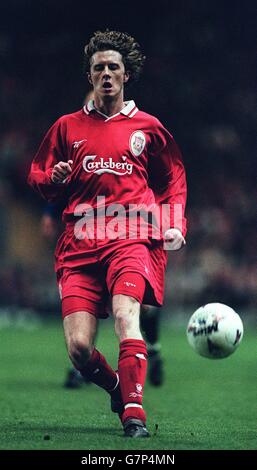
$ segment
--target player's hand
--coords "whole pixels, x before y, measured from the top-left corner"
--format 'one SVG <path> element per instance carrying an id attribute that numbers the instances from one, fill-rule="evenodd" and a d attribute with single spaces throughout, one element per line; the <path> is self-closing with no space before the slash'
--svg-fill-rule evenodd
<path id="1" fill-rule="evenodd" d="M 173 251 L 178 250 L 183 247 L 186 243 L 185 239 L 182 234 L 180 230 L 176 228 L 171 228 L 166 231 L 164 235 L 164 241 L 165 239 L 164 245 L 164 249 Z"/>
<path id="2" fill-rule="evenodd" d="M 65 162 L 61 161 L 57 164 L 54 167 L 52 172 L 51 179 L 53 183 L 64 183 L 67 177 L 72 171 L 72 166 L 73 162 L 72 160 L 68 160 L 68 162 Z"/>

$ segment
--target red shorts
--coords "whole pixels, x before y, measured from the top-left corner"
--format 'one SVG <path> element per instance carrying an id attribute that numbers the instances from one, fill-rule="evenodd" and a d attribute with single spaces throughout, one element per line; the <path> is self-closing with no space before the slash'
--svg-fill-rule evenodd
<path id="1" fill-rule="evenodd" d="M 152 271 L 151 264 L 151 258 L 149 250 L 144 244 L 137 243 L 130 246 L 122 246 L 112 252 L 103 252 L 99 258 L 97 263 L 88 264 L 81 267 L 67 268 L 63 268 L 59 271 L 57 276 L 62 304 L 62 313 L 63 317 L 77 311 L 86 311 L 100 318 L 105 318 L 108 316 L 107 307 L 110 296 L 117 294 L 122 294 L 130 296 L 134 298 L 141 304 L 144 302 L 149 304 L 149 298 L 153 298 L 151 283 L 149 283 L 148 274 Z"/>
<path id="2" fill-rule="evenodd" d="M 62 314 L 63 318 L 72 313 L 79 311 L 85 311 L 94 315 L 99 318 L 108 318 L 108 302 L 110 297 L 108 287 L 99 278 L 99 274 L 96 269 L 93 273 L 93 269 L 87 269 L 75 270 L 65 269 L 62 277 L 59 282 L 59 286 L 62 303 Z M 137 273 L 126 272 L 119 275 L 110 293 L 111 295 L 122 294 L 135 298 L 141 305 L 144 295 L 146 281 L 143 276 Z"/>

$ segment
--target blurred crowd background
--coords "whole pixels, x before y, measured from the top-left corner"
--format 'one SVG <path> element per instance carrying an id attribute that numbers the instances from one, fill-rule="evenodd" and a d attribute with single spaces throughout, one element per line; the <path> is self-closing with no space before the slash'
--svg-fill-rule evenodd
<path id="1" fill-rule="evenodd" d="M 257 277 L 256 264 L 257 242 L 256 219 L 256 127 L 257 120 L 256 91 L 256 47 L 255 2 L 207 1 L 161 1 L 148 6 L 143 2 L 99 2 L 95 6 L 84 1 L 42 1 L 8 0 L 0 3 L 0 215 L 1 224 L 0 312 L 34 311 L 43 315 L 59 317 L 60 307 L 53 268 L 54 239 L 57 234 L 47 237 L 42 227 L 43 201 L 28 187 L 26 179 L 32 159 L 46 131 L 59 116 L 79 110 L 89 89 L 82 67 L 84 46 L 94 30 L 107 28 L 127 31 L 136 37 L 147 57 L 144 75 L 137 85 L 127 90 L 127 99 L 134 99 L 140 108 L 158 117 L 174 136 L 182 151 L 188 176 L 188 231 L 186 248 L 177 253 L 170 253 L 167 279 L 165 308 L 167 312 L 193 310 L 203 303 L 217 301 L 227 303 L 243 314 L 253 313 L 257 306 L 256 293 Z"/>

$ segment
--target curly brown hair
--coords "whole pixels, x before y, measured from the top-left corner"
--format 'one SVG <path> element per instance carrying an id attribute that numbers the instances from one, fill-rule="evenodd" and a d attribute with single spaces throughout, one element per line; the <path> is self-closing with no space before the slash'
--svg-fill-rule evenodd
<path id="1" fill-rule="evenodd" d="M 122 55 L 122 59 L 125 67 L 126 72 L 129 72 L 130 79 L 129 82 L 132 83 L 138 80 L 142 72 L 143 66 L 145 61 L 145 57 L 142 52 L 140 46 L 133 37 L 128 34 L 123 32 L 113 31 L 107 29 L 104 31 L 96 31 L 84 49 L 85 55 L 84 67 L 86 72 L 90 72 L 91 59 L 94 53 L 99 51 L 112 50 L 118 51 Z"/>

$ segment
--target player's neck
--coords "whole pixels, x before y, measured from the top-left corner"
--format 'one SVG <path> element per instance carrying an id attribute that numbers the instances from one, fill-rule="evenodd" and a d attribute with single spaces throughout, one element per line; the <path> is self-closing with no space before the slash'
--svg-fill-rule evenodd
<path id="1" fill-rule="evenodd" d="M 118 113 L 124 108 L 125 104 L 123 99 L 123 95 L 116 98 L 106 97 L 106 99 L 102 99 L 102 98 L 96 96 L 94 100 L 94 105 L 96 109 L 107 116 L 112 116 Z"/>

